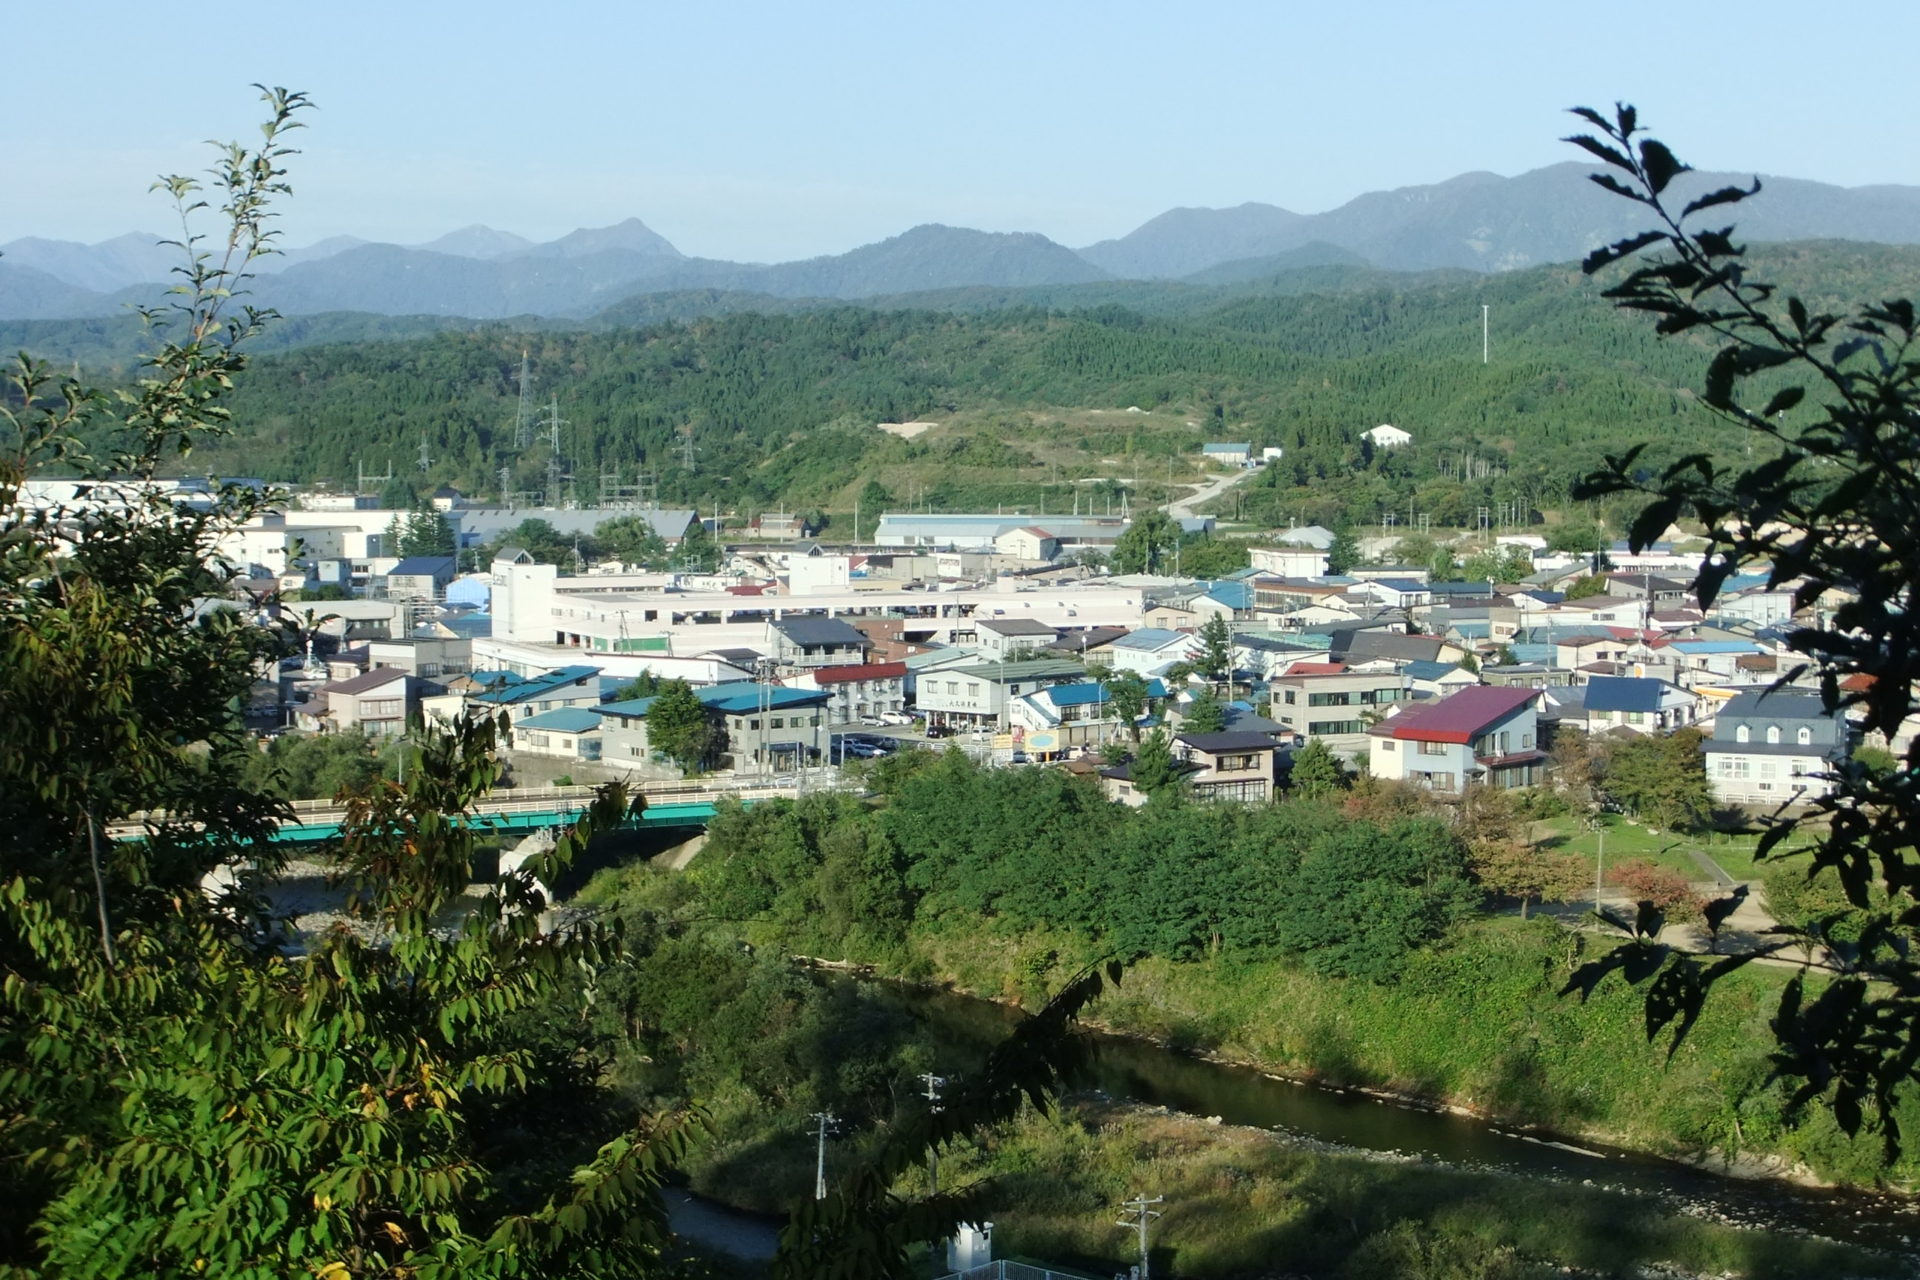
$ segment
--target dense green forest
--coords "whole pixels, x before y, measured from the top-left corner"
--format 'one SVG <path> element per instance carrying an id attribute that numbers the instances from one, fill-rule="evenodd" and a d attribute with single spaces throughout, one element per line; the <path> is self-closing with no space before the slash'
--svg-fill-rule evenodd
<path id="1" fill-rule="evenodd" d="M 727 308 L 725 294 L 633 300 L 581 330 L 496 325 L 399 339 L 327 343 L 361 322 L 349 316 L 290 322 L 319 343 L 262 357 L 234 399 L 235 433 L 196 452 L 196 466 L 287 481 L 350 481 L 357 463 L 490 496 L 505 465 L 517 490 L 544 487 L 549 446 L 514 447 L 518 362 L 529 352 L 538 404 L 555 401 L 565 422 L 560 449 L 582 503 L 593 503 L 602 473 L 657 475 L 662 499 L 738 512 L 777 505 L 847 513 L 855 500 L 931 508 L 1007 504 L 1066 511 L 1076 501 L 1114 502 L 1124 487 L 1143 500 L 1195 475 L 1199 445 L 1222 437 L 1285 448 L 1285 461 L 1236 494 L 1237 512 L 1251 522 L 1375 522 L 1386 509 L 1464 527 L 1482 507 L 1512 503 L 1531 515 L 1562 505 L 1571 481 L 1631 442 L 1652 441 L 1649 463 L 1700 447 L 1730 455 L 1739 437 L 1693 401 L 1704 349 L 1698 341 L 1660 342 L 1570 266 L 1480 278 L 1408 277 L 1329 266 L 1305 292 L 1297 275 L 1229 287 L 1098 285 L 926 295 L 913 307 L 847 307 L 659 318 Z M 1833 243 L 1776 247 L 1757 264 L 1817 306 L 1920 289 L 1920 251 Z M 1376 454 L 1359 434 L 1384 421 L 1413 432 L 1413 446 Z M 874 424 L 914 418 L 943 424 L 913 441 L 878 432 Z M 1481 363 L 1481 306 L 1491 314 L 1491 359 Z M 406 334 L 412 321 L 382 321 L 375 334 Z M 423 440 L 433 461 L 424 475 L 412 469 Z"/>

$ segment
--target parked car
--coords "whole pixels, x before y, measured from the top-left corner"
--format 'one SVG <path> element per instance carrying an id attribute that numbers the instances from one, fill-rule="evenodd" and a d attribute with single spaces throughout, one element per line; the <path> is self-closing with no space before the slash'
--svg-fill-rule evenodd
<path id="1" fill-rule="evenodd" d="M 929 739 L 943 739 L 954 735 L 955 731 L 953 727 L 945 724 L 929 724 L 925 731 L 925 736 Z"/>
<path id="2" fill-rule="evenodd" d="M 1014 750 L 1011 754 L 1010 765 L 1027 765 L 1033 762 L 1025 751 L 1021 750 Z"/>
<path id="3" fill-rule="evenodd" d="M 886 719 L 878 715 L 863 715 L 858 718 L 858 722 L 863 725 L 878 727 L 883 727 L 889 723 Z"/>

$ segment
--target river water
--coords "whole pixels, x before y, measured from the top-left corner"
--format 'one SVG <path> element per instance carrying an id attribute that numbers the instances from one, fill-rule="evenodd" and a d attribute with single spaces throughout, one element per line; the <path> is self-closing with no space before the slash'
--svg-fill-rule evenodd
<path id="1" fill-rule="evenodd" d="M 1684 1164 L 1546 1134 L 1521 1132 L 1468 1117 L 1292 1082 L 1249 1068 L 1213 1062 L 1148 1042 L 1090 1032 L 1090 1054 L 1073 1088 L 1238 1125 L 1264 1128 L 1329 1149 L 1390 1155 L 1453 1168 L 1491 1171 L 1654 1196 L 1679 1210 L 1746 1226 L 1789 1229 L 1920 1257 L 1920 1203 L 1898 1198 L 1799 1187 L 1790 1183 L 1719 1176 Z M 1020 1014 L 987 1001 L 954 994 L 884 986 L 913 1017 L 929 1025 L 941 1040 L 977 1053 L 1001 1039 Z"/>

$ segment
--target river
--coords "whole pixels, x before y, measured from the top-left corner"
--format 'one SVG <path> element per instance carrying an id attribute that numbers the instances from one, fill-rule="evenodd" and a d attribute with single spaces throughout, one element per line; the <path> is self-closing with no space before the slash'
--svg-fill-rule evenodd
<path id="1" fill-rule="evenodd" d="M 1402 1104 L 1364 1093 L 1325 1089 L 1283 1079 L 1257 1070 L 1208 1060 L 1138 1039 L 1090 1031 L 1090 1053 L 1072 1088 L 1234 1124 L 1264 1128 L 1329 1149 L 1412 1158 L 1437 1166 L 1499 1172 L 1656 1196 L 1674 1208 L 1744 1226 L 1794 1230 L 1920 1257 L 1920 1202 L 1901 1198 L 1803 1187 L 1788 1182 L 1723 1176 L 1681 1163 L 1543 1133 L 1523 1132 L 1466 1116 Z M 1004 1036 L 1019 1013 L 991 1002 L 950 993 L 884 985 L 910 1014 L 937 1029 L 941 1039 L 980 1050 Z"/>

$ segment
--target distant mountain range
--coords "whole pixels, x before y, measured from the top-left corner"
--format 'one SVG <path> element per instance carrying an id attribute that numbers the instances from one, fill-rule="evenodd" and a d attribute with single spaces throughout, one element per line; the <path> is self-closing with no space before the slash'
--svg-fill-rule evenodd
<path id="1" fill-rule="evenodd" d="M 772 265 L 689 258 L 636 218 L 540 244 L 484 226 L 470 226 L 423 245 L 402 246 L 338 237 L 269 259 L 254 287 L 254 301 L 294 316 L 341 312 L 492 319 L 533 316 L 582 318 L 646 295 L 674 294 L 676 308 L 702 291 L 780 299 L 861 299 L 959 289 L 1082 285 L 1115 280 L 1182 281 L 1213 286 L 1312 269 L 1365 266 L 1401 272 L 1455 268 L 1491 273 L 1568 260 L 1641 228 L 1640 209 L 1588 183 L 1589 165 L 1568 162 L 1509 178 L 1474 172 L 1436 184 L 1365 194 L 1330 212 L 1306 216 L 1256 202 L 1229 209 L 1171 209 L 1123 237 L 1073 250 L 1037 234 L 1000 234 L 930 224 L 838 255 Z M 159 301 L 178 256 L 146 235 L 128 234 L 94 245 L 26 237 L 0 247 L 0 320 L 77 319 L 121 314 L 128 304 Z M 1764 195 L 1732 212 L 1744 238 L 1768 242 L 1831 239 L 1920 244 L 1920 186 L 1844 188 L 1789 178 L 1766 178 Z M 1677 185 L 1684 193 L 1746 181 L 1742 174 L 1688 174 Z"/>

